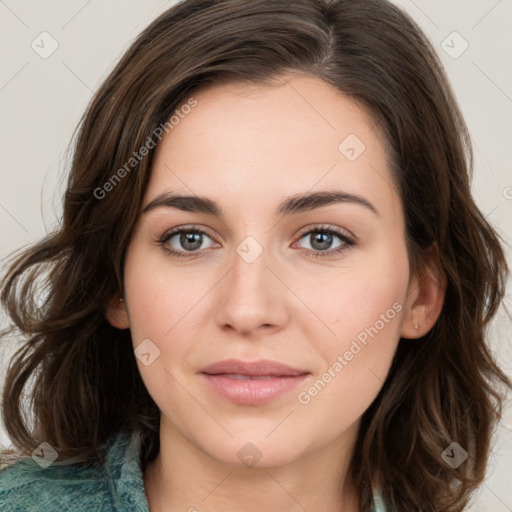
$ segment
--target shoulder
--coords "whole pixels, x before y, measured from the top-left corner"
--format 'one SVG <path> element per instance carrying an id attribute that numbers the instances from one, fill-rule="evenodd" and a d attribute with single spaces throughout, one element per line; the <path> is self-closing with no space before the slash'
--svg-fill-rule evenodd
<path id="1" fill-rule="evenodd" d="M 0 471 L 0 512 L 17 512 L 22 510 L 26 512 L 89 512 L 93 510 L 99 512 L 109 512 L 117 510 L 125 510 L 147 512 L 147 507 L 142 478 L 138 461 L 137 446 L 126 433 L 120 433 L 110 439 L 104 447 L 106 457 L 104 465 L 88 466 L 56 461 L 47 467 L 43 467 L 34 459 L 27 457 Z"/>
<path id="2" fill-rule="evenodd" d="M 58 510 L 65 511 L 97 510 L 102 511 L 112 510 L 112 502 L 107 488 L 98 469 L 81 467 L 69 464 L 60 466 L 52 465 L 46 468 L 41 467 L 37 462 L 30 458 L 21 460 L 0 472 L 0 511 L 5 512 L 13 512 L 21 510 L 33 512 Z"/>

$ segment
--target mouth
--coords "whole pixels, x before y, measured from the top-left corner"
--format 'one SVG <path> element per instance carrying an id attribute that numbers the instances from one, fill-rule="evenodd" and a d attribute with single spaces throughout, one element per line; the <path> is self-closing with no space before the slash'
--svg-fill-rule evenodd
<path id="1" fill-rule="evenodd" d="M 205 374 L 208 375 L 216 375 L 231 379 L 238 380 L 269 380 L 278 378 L 282 378 L 291 377 L 289 376 L 283 376 L 263 375 L 257 376 L 238 374 Z"/>
<path id="2" fill-rule="evenodd" d="M 240 360 L 232 359 L 221 361 L 202 369 L 200 373 L 202 379 L 206 384 L 208 389 L 218 396 L 230 402 L 242 405 L 256 405 L 265 403 L 286 393 L 305 381 L 311 372 L 268 360 L 261 360 L 253 362 L 244 362 Z"/>
<path id="3" fill-rule="evenodd" d="M 248 362 L 233 358 L 216 362 L 200 370 L 203 373 L 211 375 L 236 375 L 244 377 L 283 377 L 298 376 L 308 373 L 310 371 L 293 367 L 279 362 L 266 359 Z"/>

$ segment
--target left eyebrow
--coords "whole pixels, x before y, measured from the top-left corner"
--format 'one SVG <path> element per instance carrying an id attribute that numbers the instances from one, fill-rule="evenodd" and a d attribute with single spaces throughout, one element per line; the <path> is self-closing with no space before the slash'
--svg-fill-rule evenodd
<path id="1" fill-rule="evenodd" d="M 368 200 L 361 196 L 341 191 L 323 191 L 311 193 L 295 195 L 288 198 L 279 204 L 277 211 L 279 215 L 284 216 L 307 212 L 336 203 L 345 203 L 359 205 L 368 209 L 378 216 L 380 215 L 375 206 Z M 166 192 L 157 196 L 152 200 L 143 208 L 142 212 L 146 213 L 158 207 L 176 208 L 185 211 L 205 214 L 221 218 L 223 215 L 223 211 L 219 204 L 212 200 L 206 197 L 194 195 L 190 196 L 178 195 L 172 192 Z"/>
<path id="2" fill-rule="evenodd" d="M 278 212 L 282 216 L 311 211 L 329 205 L 339 203 L 348 203 L 362 206 L 368 209 L 378 216 L 380 215 L 375 206 L 368 200 L 361 196 L 341 191 L 323 191 L 319 192 L 293 196 L 288 198 L 279 205 Z"/>

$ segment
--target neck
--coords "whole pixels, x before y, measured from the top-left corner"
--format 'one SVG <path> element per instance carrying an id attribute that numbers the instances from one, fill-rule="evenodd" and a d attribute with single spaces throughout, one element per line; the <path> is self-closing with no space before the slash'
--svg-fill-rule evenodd
<path id="1" fill-rule="evenodd" d="M 179 510 L 193 512 L 236 511 L 253 512 L 286 510 L 292 512 L 321 512 L 360 512 L 357 490 L 345 482 L 359 425 L 355 423 L 350 432 L 345 432 L 343 437 L 316 451 L 312 451 L 285 465 L 268 467 L 242 467 L 230 465 L 214 459 L 190 443 L 164 421 L 161 425 L 160 436 L 160 450 L 156 458 L 148 464 L 144 473 L 144 483 L 151 512 L 169 512 Z"/>

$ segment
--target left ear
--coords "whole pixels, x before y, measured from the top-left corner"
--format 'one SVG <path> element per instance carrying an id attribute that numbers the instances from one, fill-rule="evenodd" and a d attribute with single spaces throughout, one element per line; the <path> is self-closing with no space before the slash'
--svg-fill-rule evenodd
<path id="1" fill-rule="evenodd" d="M 439 250 L 436 241 L 426 250 L 424 263 L 418 274 L 413 276 L 410 281 L 407 294 L 407 298 L 404 316 L 402 322 L 401 337 L 405 338 L 414 339 L 419 338 L 427 334 L 437 321 L 441 312 L 444 301 L 446 285 L 446 277 L 440 265 Z"/>

